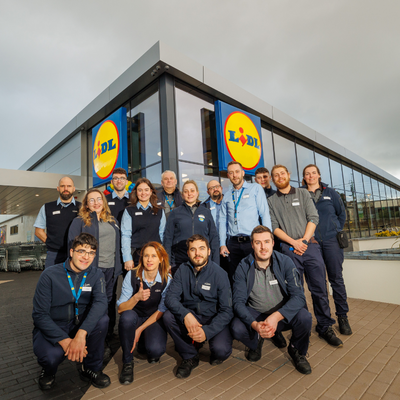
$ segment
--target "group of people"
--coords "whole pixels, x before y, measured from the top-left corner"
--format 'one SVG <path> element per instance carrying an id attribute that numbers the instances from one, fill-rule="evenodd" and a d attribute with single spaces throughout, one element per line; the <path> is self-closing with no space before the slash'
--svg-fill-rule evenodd
<path id="1" fill-rule="evenodd" d="M 34 297 L 33 318 L 34 322 L 33 343 L 34 351 L 42 368 L 39 385 L 43 391 L 54 385 L 57 368 L 64 358 L 84 363 L 79 376 L 102 389 L 110 384 L 110 379 L 102 370 L 105 343 L 114 330 L 117 310 L 120 315 L 118 329 L 123 355 L 123 365 L 119 379 L 121 384 L 133 383 L 133 353 L 135 349 L 146 356 L 149 363 L 157 363 L 166 350 L 167 332 L 171 336 L 182 359 L 176 373 L 177 378 L 186 378 L 199 363 L 198 350 L 207 340 L 211 351 L 210 364 L 219 365 L 231 355 L 233 338 L 248 346 L 247 359 L 254 362 L 261 358 L 264 339 L 270 339 L 277 348 L 287 347 L 296 369 L 305 375 L 312 372 L 306 357 L 313 318 L 307 309 L 303 286 L 303 275 L 311 294 L 318 335 L 333 347 L 344 345 L 331 327 L 336 321 L 331 317 L 326 282 L 326 272 L 332 288 L 340 334 L 352 334 L 347 315 L 349 310 L 342 272 L 343 252 L 336 237 L 343 229 L 346 217 L 343 202 L 337 193 L 322 182 L 318 167 L 314 164 L 304 167 L 302 189 L 290 186 L 290 173 L 284 165 L 275 165 L 270 172 L 264 167 L 255 172 L 255 184 L 244 180 L 245 173 L 240 163 L 230 162 L 226 172 L 232 186 L 223 194 L 219 181 L 211 180 L 207 185 L 208 199 L 200 203 L 198 185 L 192 180 L 185 181 L 180 192 L 174 171 L 165 171 L 161 178 L 162 187 L 158 191 L 146 177 L 138 179 L 129 195 L 127 191 L 127 172 L 121 168 L 114 169 L 112 176 L 113 192 L 107 196 L 99 189 L 90 189 L 80 203 L 73 198 L 74 184 L 69 177 L 62 178 L 57 189 L 60 195 L 57 201 L 44 204 L 35 223 L 35 235 L 46 243 L 48 249 L 45 269 L 39 280 Z M 124 278 L 120 297 L 117 302 L 117 277 L 123 273 Z M 293 330 L 289 345 L 281 332 L 286 330 Z M 271 179 L 278 190 L 271 189 Z"/>

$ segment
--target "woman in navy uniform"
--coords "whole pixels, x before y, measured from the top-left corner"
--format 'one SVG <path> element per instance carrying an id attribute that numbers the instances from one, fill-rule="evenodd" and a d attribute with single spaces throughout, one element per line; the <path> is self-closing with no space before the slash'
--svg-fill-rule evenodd
<path id="1" fill-rule="evenodd" d="M 133 382 L 133 351 L 139 343 L 139 351 L 147 354 L 148 363 L 157 363 L 161 355 L 165 353 L 166 348 L 167 334 L 161 317 L 166 310 L 164 303 L 166 291 L 171 279 L 169 272 L 169 262 L 168 255 L 162 245 L 157 242 L 149 242 L 142 247 L 137 267 L 128 272 L 124 280 L 120 299 L 117 303 L 120 316 L 119 325 L 120 340 L 123 352 L 123 366 L 119 380 L 123 384 L 129 384 Z"/>
<path id="2" fill-rule="evenodd" d="M 164 210 L 156 203 L 158 202 L 155 190 L 151 182 L 146 178 L 140 178 L 137 181 L 130 195 L 130 205 L 125 210 L 122 217 L 121 227 L 122 237 L 121 241 L 122 247 L 122 253 L 125 271 L 132 270 L 138 263 L 142 246 L 151 241 L 162 243 L 166 220 Z"/>

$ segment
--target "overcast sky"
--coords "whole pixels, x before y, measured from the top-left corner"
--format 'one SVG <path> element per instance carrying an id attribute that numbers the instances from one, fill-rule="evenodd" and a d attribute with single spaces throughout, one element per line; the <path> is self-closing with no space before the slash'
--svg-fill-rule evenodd
<path id="1" fill-rule="evenodd" d="M 156 42 L 161 40 L 243 88 L 399 178 L 400 126 L 400 1 L 394 0 L 273 0 L 246 1 L 230 0 L 154 0 L 148 1 L 126 0 L 0 0 L 0 133 L 2 154 L 0 168 L 18 168 L 91 101 Z"/>

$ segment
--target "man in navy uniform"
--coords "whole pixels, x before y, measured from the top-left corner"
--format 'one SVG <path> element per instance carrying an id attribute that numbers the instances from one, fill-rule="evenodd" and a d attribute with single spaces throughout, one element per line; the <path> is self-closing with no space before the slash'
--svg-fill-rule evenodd
<path id="1" fill-rule="evenodd" d="M 183 201 L 181 194 L 177 186 L 177 180 L 175 172 L 167 170 L 162 173 L 161 177 L 161 181 L 162 189 L 157 191 L 158 202 L 164 209 L 165 215 L 168 220 L 170 212 L 175 208 L 181 205 Z"/>
<path id="2" fill-rule="evenodd" d="M 107 303 L 104 276 L 99 269 L 91 266 L 97 250 L 97 241 L 93 236 L 87 233 L 81 233 L 73 242 L 69 260 L 45 269 L 38 282 L 33 300 L 33 311 L 32 315 L 34 324 L 33 337 L 33 350 L 42 368 L 42 372 L 39 378 L 39 389 L 46 390 L 51 389 L 55 382 L 55 375 L 59 365 L 66 357 L 72 361 L 83 362 L 83 368 L 80 372 L 81 379 L 92 383 L 95 387 L 104 388 L 110 385 L 110 378 L 101 371 L 103 362 L 104 344 L 108 326 Z"/>
<path id="3" fill-rule="evenodd" d="M 128 204 L 129 198 L 129 194 L 126 190 L 127 178 L 127 171 L 123 168 L 115 168 L 112 174 L 112 183 L 114 187 L 114 191 L 106 196 L 106 199 L 112 215 L 118 222 L 120 227 L 123 213 Z"/>

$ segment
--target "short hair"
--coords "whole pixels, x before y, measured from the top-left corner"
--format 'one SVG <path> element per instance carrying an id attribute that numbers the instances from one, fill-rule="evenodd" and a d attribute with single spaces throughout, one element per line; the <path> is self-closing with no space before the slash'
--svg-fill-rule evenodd
<path id="1" fill-rule="evenodd" d="M 266 232 L 270 233 L 272 240 L 274 240 L 274 236 L 271 230 L 267 227 L 262 225 L 257 225 L 253 230 L 251 234 L 251 242 L 253 242 L 254 236 L 254 234 L 264 233 Z"/>
<path id="2" fill-rule="evenodd" d="M 124 168 L 115 168 L 112 173 L 112 177 L 115 174 L 121 174 L 126 176 L 127 177 L 128 177 L 127 172 Z"/>
<path id="3" fill-rule="evenodd" d="M 202 241 L 206 243 L 207 250 L 208 249 L 210 248 L 208 240 L 203 236 L 199 234 L 195 234 L 193 235 L 187 239 L 186 244 L 188 250 L 189 250 L 190 244 L 194 242 L 195 241 Z"/>
<path id="4" fill-rule="evenodd" d="M 168 173 L 172 173 L 175 179 L 177 179 L 176 174 L 174 171 L 170 170 L 165 170 L 161 175 L 161 180 L 163 179 L 165 174 Z"/>
<path id="5" fill-rule="evenodd" d="M 279 164 L 275 164 L 277 165 L 274 165 L 271 171 L 271 175 L 272 175 L 275 169 L 281 168 L 285 169 L 288 174 L 289 172 L 286 166 Z"/>
<path id="6" fill-rule="evenodd" d="M 255 175 L 260 174 L 266 173 L 270 174 L 269 173 L 268 169 L 264 167 L 262 167 L 258 168 L 255 172 Z"/>
<path id="7" fill-rule="evenodd" d="M 229 166 L 234 165 L 239 165 L 242 170 L 243 170 L 242 164 L 239 162 L 235 161 L 231 161 L 227 164 L 227 168 L 228 170 Z"/>
<path id="8" fill-rule="evenodd" d="M 86 246 L 86 245 L 90 246 L 92 250 L 97 250 L 98 244 L 96 238 L 92 235 L 88 233 L 83 232 L 74 238 L 71 248 L 71 249 L 75 250 L 78 246 Z"/>

